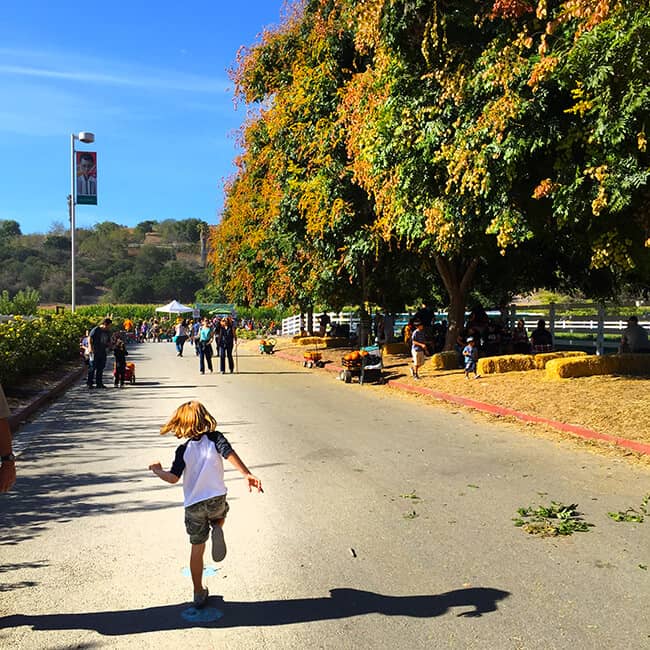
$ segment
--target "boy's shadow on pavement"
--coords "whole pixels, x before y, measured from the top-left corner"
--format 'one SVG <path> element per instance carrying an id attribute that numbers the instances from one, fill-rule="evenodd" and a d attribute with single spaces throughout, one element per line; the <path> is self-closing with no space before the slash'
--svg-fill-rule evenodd
<path id="1" fill-rule="evenodd" d="M 451 591 L 437 595 L 391 596 L 348 588 L 330 590 L 330 597 L 248 602 L 224 601 L 219 597 L 209 597 L 208 604 L 223 611 L 223 617 L 213 623 L 187 622 L 181 615 L 188 605 L 170 605 L 134 610 L 95 612 L 73 614 L 13 615 L 0 618 L 0 629 L 21 626 L 31 626 L 33 630 L 63 630 L 80 629 L 93 630 L 105 636 L 127 635 L 196 627 L 208 627 L 231 628 L 243 626 L 275 626 L 326 620 L 333 620 L 374 613 L 390 616 L 405 616 L 423 618 L 437 617 L 444 614 L 454 607 L 473 607 L 470 611 L 461 612 L 458 616 L 477 617 L 497 610 L 497 602 L 509 596 L 509 592 L 491 588 L 470 588 Z"/>

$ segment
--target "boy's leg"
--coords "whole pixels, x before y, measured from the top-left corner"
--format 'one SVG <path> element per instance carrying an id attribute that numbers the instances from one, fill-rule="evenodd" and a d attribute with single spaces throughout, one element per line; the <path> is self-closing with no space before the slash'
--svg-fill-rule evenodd
<path id="1" fill-rule="evenodd" d="M 194 593 L 199 595 L 204 589 L 202 580 L 204 565 L 203 558 L 205 547 L 205 543 L 200 544 L 191 544 L 190 570 L 193 583 Z"/>

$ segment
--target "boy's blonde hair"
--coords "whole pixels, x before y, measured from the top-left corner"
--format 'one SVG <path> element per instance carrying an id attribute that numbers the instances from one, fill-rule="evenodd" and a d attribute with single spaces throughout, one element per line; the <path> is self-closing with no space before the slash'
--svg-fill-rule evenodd
<path id="1" fill-rule="evenodd" d="M 216 430 L 217 422 L 215 418 L 210 414 L 202 403 L 197 401 L 190 401 L 183 404 L 176 409 L 166 424 L 159 429 L 162 436 L 168 432 L 172 431 L 177 438 L 195 438 L 200 436 L 204 433 Z"/>

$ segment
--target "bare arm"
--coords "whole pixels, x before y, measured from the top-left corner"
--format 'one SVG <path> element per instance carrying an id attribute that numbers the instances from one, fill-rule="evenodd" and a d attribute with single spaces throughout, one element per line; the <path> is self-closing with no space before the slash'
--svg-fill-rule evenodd
<path id="1" fill-rule="evenodd" d="M 177 483 L 179 481 L 179 477 L 172 473 L 168 471 L 163 470 L 160 462 L 150 464 L 149 468 L 151 471 L 164 481 L 173 484 Z"/>
<path id="2" fill-rule="evenodd" d="M 2 461 L 0 465 L 0 493 L 7 492 L 13 487 L 16 477 L 15 463 L 12 461 Z M 5 417 L 0 417 L 0 455 L 9 455 L 12 451 L 12 437 L 8 421 Z"/>
<path id="3" fill-rule="evenodd" d="M 249 470 L 234 450 L 227 456 L 227 460 L 244 476 L 248 483 L 249 491 L 252 491 L 253 486 L 259 492 L 263 492 L 261 480 L 250 473 Z"/>

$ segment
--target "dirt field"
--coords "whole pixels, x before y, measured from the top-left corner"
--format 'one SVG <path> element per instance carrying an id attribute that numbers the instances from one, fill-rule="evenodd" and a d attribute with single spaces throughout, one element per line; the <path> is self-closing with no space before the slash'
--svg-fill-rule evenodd
<path id="1" fill-rule="evenodd" d="M 580 425 L 601 433 L 650 444 L 650 378 L 603 376 L 556 380 L 547 380 L 544 371 L 515 372 L 489 375 L 476 379 L 465 380 L 463 370 L 441 371 L 429 369 L 426 363 L 420 372 L 421 379 L 417 382 L 411 377 L 408 369 L 410 358 L 405 355 L 386 355 L 384 359 L 385 377 L 457 396 L 465 397 L 570 424 Z M 278 338 L 277 350 L 300 356 L 313 347 L 296 345 L 289 339 Z M 325 363 L 340 366 L 342 357 L 349 349 L 320 349 Z M 520 428 L 544 430 L 553 437 L 576 440 L 575 436 L 556 432 L 543 425 L 530 425 L 517 421 Z M 615 446 L 579 440 L 578 444 L 609 450 Z M 637 457 L 634 452 L 616 450 L 615 453 Z M 650 464 L 650 457 L 646 457 L 642 462 Z M 448 405 L 448 408 L 459 409 L 458 405 Z M 493 419 L 495 416 L 481 415 Z"/>

